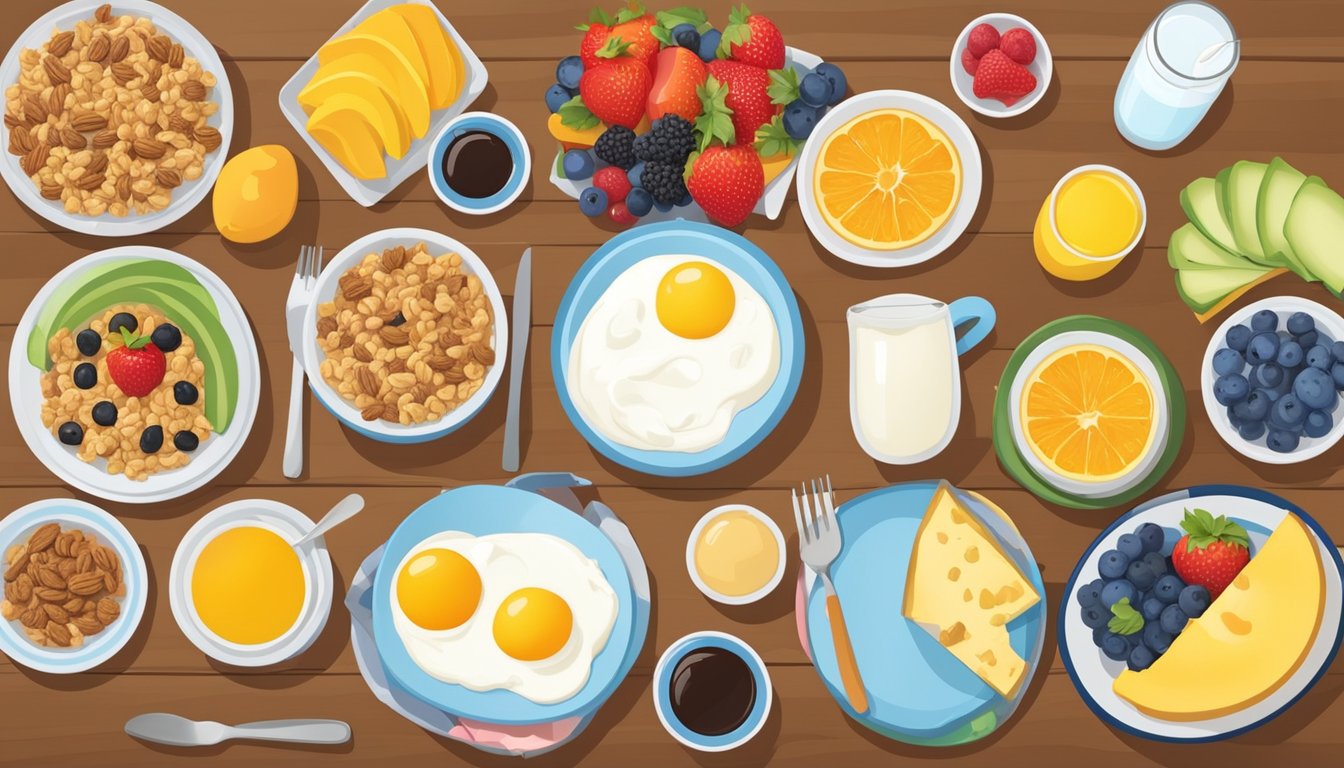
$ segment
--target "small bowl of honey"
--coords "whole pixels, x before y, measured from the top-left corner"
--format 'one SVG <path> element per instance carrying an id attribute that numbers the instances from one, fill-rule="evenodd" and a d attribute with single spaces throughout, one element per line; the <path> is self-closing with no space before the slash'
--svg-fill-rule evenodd
<path id="1" fill-rule="evenodd" d="M 517 126 L 505 118 L 487 112 L 467 112 L 449 121 L 433 140 L 427 169 L 432 187 L 441 201 L 454 210 L 467 214 L 482 215 L 498 212 L 514 202 L 521 194 L 531 173 L 530 153 L 525 138 Z"/>
<path id="2" fill-rule="evenodd" d="M 758 509 L 740 504 L 731 504 L 714 508 L 705 514 L 694 527 L 687 541 L 686 562 L 689 575 L 696 587 L 711 600 L 728 605 L 746 605 L 762 599 L 773 591 L 781 582 L 785 569 L 785 542 L 782 532 L 773 520 Z"/>

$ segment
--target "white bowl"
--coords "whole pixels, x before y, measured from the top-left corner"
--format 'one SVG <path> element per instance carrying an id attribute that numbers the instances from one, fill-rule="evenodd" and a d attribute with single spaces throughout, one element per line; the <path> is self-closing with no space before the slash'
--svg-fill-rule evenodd
<path id="1" fill-rule="evenodd" d="M 686 564 L 689 575 L 695 586 L 707 597 L 717 602 L 728 605 L 743 605 L 756 602 L 771 593 L 781 581 L 786 568 L 786 547 L 783 535 L 777 524 L 769 517 L 756 508 L 741 504 L 728 504 L 714 508 L 701 517 L 692 530 L 686 544 Z M 695 546 L 706 526 L 720 515 L 730 511 L 744 511 L 767 527 L 772 534 L 778 550 L 778 566 L 768 582 L 759 589 L 746 595 L 725 595 L 714 590 L 704 582 L 695 565 Z"/>
<path id="2" fill-rule="evenodd" d="M 1013 117 L 1029 110 L 1039 102 L 1050 85 L 1053 74 L 1053 60 L 1049 46 L 1045 38 L 1034 25 L 1022 17 L 1008 13 L 989 13 L 974 19 L 959 34 L 953 47 L 950 64 L 950 73 L 953 89 L 964 104 L 975 112 L 989 117 L 1000 118 Z M 1037 56 L 1026 68 L 1037 79 L 1037 88 L 1010 107 L 995 99 L 982 99 L 975 96 L 973 90 L 973 77 L 962 66 L 961 57 L 971 30 L 982 23 L 988 23 L 1002 33 L 1014 27 L 1026 28 L 1035 38 L 1037 46 Z"/>
<path id="3" fill-rule="evenodd" d="M 303 320 L 306 331 L 303 335 L 303 363 L 311 390 L 320 403 L 350 429 L 376 440 L 395 443 L 415 443 L 429 441 L 451 433 L 477 414 L 488 401 L 500 382 L 506 361 L 509 338 L 508 321 L 502 296 L 486 265 L 472 250 L 458 240 L 430 230 L 411 228 L 392 228 L 371 233 L 351 243 L 330 260 L 318 278 L 313 301 L 309 304 Z M 483 384 L 475 394 L 437 420 L 409 425 L 403 425 L 382 420 L 365 421 L 352 401 L 346 400 L 321 376 L 320 365 L 325 355 L 316 342 L 317 305 L 334 300 L 339 278 L 367 255 L 400 245 L 409 248 L 424 241 L 434 256 L 449 252 L 459 253 L 468 271 L 480 279 L 491 306 L 494 326 L 492 345 L 495 352 L 495 362 L 487 370 Z"/>
<path id="4" fill-rule="evenodd" d="M 848 262 L 873 267 L 904 267 L 921 263 L 937 256 L 953 244 L 968 227 L 978 205 L 981 194 L 982 168 L 978 144 L 965 122 L 942 103 L 918 93 L 898 90 L 881 90 L 857 94 L 832 108 L 818 122 L 800 154 L 796 176 L 799 205 L 809 231 L 827 251 Z M 962 170 L 962 189 L 953 213 L 938 231 L 924 241 L 904 249 L 889 251 L 873 250 L 853 244 L 831 229 L 820 214 L 813 188 L 813 179 L 820 148 L 829 134 L 859 115 L 879 109 L 902 109 L 917 113 L 932 122 L 947 134 L 959 156 Z"/>
<path id="5" fill-rule="evenodd" d="M 1332 412 L 1334 423 L 1330 433 L 1320 438 L 1302 437 L 1298 449 L 1290 453 L 1281 453 L 1270 450 L 1265 444 L 1268 433 L 1254 441 L 1246 441 L 1232 425 L 1225 406 L 1218 403 L 1213 395 L 1213 386 L 1216 379 L 1212 366 L 1213 355 L 1225 345 L 1226 332 L 1234 325 L 1246 322 L 1257 312 L 1268 308 L 1278 313 L 1280 331 L 1290 314 L 1301 311 L 1312 315 L 1320 329 L 1334 341 L 1344 341 L 1344 318 L 1326 306 L 1307 299 L 1289 296 L 1267 298 L 1246 306 L 1232 313 L 1217 329 L 1206 348 L 1201 370 L 1201 393 L 1207 415 L 1215 430 L 1227 445 L 1242 455 L 1263 463 L 1282 465 L 1303 462 L 1321 455 L 1336 445 L 1344 434 L 1344 398 Z"/>
<path id="6" fill-rule="evenodd" d="M 1011 385 L 1009 401 L 1011 405 L 1010 422 L 1014 442 L 1020 455 L 1040 478 L 1060 491 L 1084 498 L 1105 498 L 1131 490 L 1146 478 L 1163 455 L 1170 432 L 1170 417 L 1167 400 L 1156 366 L 1144 352 L 1119 338 L 1089 331 L 1073 331 L 1060 334 L 1043 342 L 1030 353 L 1019 368 L 1019 374 Z M 1026 440 L 1019 407 L 1025 383 L 1033 371 L 1047 357 L 1062 348 L 1078 344 L 1094 344 L 1114 349 L 1129 358 L 1146 378 L 1155 401 L 1156 413 L 1156 432 L 1152 446 L 1138 464 L 1122 477 L 1099 483 L 1085 483 L 1065 477 L 1047 467 L 1035 453 Z"/>
<path id="7" fill-rule="evenodd" d="M 245 526 L 261 527 L 272 531 L 288 542 L 297 541 L 316 525 L 313 521 L 293 507 L 266 499 L 249 499 L 229 503 L 206 514 L 184 535 L 175 553 L 170 572 L 169 596 L 172 613 L 184 635 L 204 654 L 224 663 L 242 667 L 256 667 L 277 664 L 297 656 L 311 646 L 323 629 L 329 616 L 334 590 L 332 567 L 324 539 L 319 538 L 305 546 L 298 554 L 305 581 L 305 600 L 298 619 L 286 633 L 271 642 L 254 645 L 242 645 L 225 640 L 208 629 L 200 618 L 191 597 L 191 578 L 197 560 L 204 546 L 225 530 Z"/>
<path id="8" fill-rule="evenodd" d="M 228 286 L 215 274 L 196 261 L 166 249 L 138 245 L 118 247 L 90 254 L 57 273 L 35 296 L 17 326 L 9 359 L 9 383 L 12 409 L 21 435 L 34 455 L 60 479 L 82 491 L 107 500 L 128 503 L 157 503 L 177 498 L 208 484 L 224 470 L 241 450 L 254 423 L 260 397 L 260 364 L 256 344 L 247 316 Z M 26 343 L 42 308 L 64 282 L 101 263 L 129 258 L 156 259 L 174 263 L 190 272 L 214 299 L 222 326 L 234 344 L 238 373 L 238 397 L 232 421 L 224 433 L 215 433 L 201 443 L 186 466 L 159 472 L 140 482 L 106 472 L 103 458 L 91 463 L 78 459 L 75 448 L 61 444 L 42 422 L 41 371 L 27 362 Z"/>
<path id="9" fill-rule="evenodd" d="M 162 210 L 148 214 L 117 217 L 107 214 L 96 217 L 66 213 L 61 202 L 44 199 L 21 167 L 18 156 L 6 153 L 0 163 L 0 175 L 28 209 L 59 226 L 83 234 L 118 237 L 145 234 L 165 227 L 195 208 L 210 191 L 227 157 L 233 131 L 234 110 L 232 93 L 227 73 L 213 45 L 189 22 L 166 8 L 146 0 L 121 0 L 110 4 L 114 14 L 149 18 L 164 33 L 183 46 L 186 55 L 196 58 L 204 69 L 216 76 L 217 84 L 208 94 L 220 107 L 207 123 L 219 131 L 222 144 L 207 157 L 201 177 L 175 188 L 171 203 Z M 0 81 L 5 89 L 17 82 L 19 73 L 19 54 L 22 48 L 37 48 L 48 41 L 54 28 L 71 30 L 76 22 L 91 18 L 103 0 L 73 0 L 51 10 L 32 23 L 18 38 L 0 65 Z"/>

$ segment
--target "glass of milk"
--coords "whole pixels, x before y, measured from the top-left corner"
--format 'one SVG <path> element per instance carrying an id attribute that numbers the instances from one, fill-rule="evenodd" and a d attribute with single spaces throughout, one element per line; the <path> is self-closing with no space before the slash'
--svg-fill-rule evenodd
<path id="1" fill-rule="evenodd" d="M 891 464 L 913 464 L 932 458 L 948 445 L 959 423 L 961 397 L 959 357 L 988 336 L 997 318 L 992 305 L 981 297 L 967 297 L 948 303 L 915 294 L 889 294 L 852 307 L 847 312 L 850 349 L 850 417 L 855 436 L 863 450 L 876 460 Z"/>
<path id="2" fill-rule="evenodd" d="M 1214 6 L 1194 0 L 1175 3 L 1163 10 L 1145 32 L 1129 61 L 1116 92 L 1114 114 L 1118 131 L 1131 143 L 1150 150 L 1164 150 L 1176 146 L 1194 130 L 1223 89 L 1239 61 L 1239 44 L 1229 19 Z"/>

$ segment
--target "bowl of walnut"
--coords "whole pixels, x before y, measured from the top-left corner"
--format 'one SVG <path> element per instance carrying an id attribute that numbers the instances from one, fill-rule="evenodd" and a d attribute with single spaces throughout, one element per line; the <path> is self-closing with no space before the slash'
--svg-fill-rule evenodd
<path id="1" fill-rule="evenodd" d="M 425 229 L 395 228 L 375 232 L 352 243 L 335 256 L 321 273 L 305 319 L 303 361 L 312 392 L 323 405 L 351 430 L 382 442 L 423 443 L 451 433 L 480 412 L 496 388 L 503 374 L 508 336 L 507 319 L 501 293 L 485 264 L 464 243 Z"/>
<path id="2" fill-rule="evenodd" d="M 142 619 L 147 597 L 147 571 L 141 551 L 125 527 L 110 514 L 90 504 L 72 499 L 50 499 L 26 505 L 0 520 L 0 552 L 4 567 L 4 596 L 0 604 L 0 649 L 15 662 L 41 672 L 60 674 L 83 672 L 106 662 L 126 645 Z"/>
<path id="3" fill-rule="evenodd" d="M 61 5 L 38 19 L 19 37 L 0 65 L 4 94 L 4 150 L 0 173 L 17 197 L 33 212 L 64 228 L 92 235 L 125 236 L 155 231 L 185 215 L 206 197 L 227 156 L 233 121 L 232 94 L 224 68 L 213 46 L 191 25 L 175 13 L 146 0 L 126 0 L 114 4 L 77 0 Z"/>

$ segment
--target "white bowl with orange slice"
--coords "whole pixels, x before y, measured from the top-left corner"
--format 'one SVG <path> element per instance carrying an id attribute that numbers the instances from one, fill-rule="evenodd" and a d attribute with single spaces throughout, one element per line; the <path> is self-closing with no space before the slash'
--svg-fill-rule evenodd
<path id="1" fill-rule="evenodd" d="M 977 142 L 964 121 L 943 104 L 924 95 L 907 91 L 883 90 L 858 94 L 832 108 L 817 124 L 799 159 L 796 177 L 800 207 L 808 228 L 821 245 L 837 257 L 853 263 L 877 267 L 911 266 L 935 257 L 952 245 L 968 226 L 978 204 L 982 185 L 982 166 Z"/>

